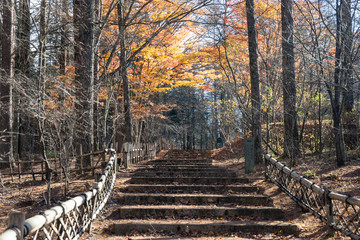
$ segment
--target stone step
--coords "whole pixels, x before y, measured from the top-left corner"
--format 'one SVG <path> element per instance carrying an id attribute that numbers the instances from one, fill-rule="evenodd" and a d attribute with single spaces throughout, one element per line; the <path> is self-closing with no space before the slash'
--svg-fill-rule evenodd
<path id="1" fill-rule="evenodd" d="M 111 215 L 120 219 L 114 225 L 114 231 L 118 234 L 136 234 L 143 233 L 160 234 L 157 236 L 172 236 L 176 234 L 180 236 L 198 236 L 202 233 L 217 236 L 222 236 L 226 233 L 239 233 L 246 232 L 250 233 L 281 232 L 287 235 L 299 232 L 297 226 L 279 221 L 284 215 L 282 210 L 271 206 L 269 197 L 259 194 L 259 187 L 246 185 L 256 178 L 239 177 L 232 171 L 212 165 L 209 151 L 197 151 L 169 150 L 167 154 L 161 159 L 141 163 L 121 173 L 120 177 L 129 177 L 128 181 L 121 186 L 120 191 L 116 196 L 116 202 L 119 208 Z"/>
<path id="2" fill-rule="evenodd" d="M 127 183 L 139 184 L 158 183 L 164 184 L 173 183 L 194 184 L 216 185 L 224 185 L 238 183 L 248 183 L 251 181 L 247 178 L 242 178 L 222 177 L 132 177 L 131 179 L 126 182 Z"/>
<path id="3" fill-rule="evenodd" d="M 236 218 L 247 217 L 256 218 L 270 220 L 278 220 L 282 218 L 283 214 L 282 210 L 272 207 L 246 207 L 218 206 L 210 205 L 212 206 L 196 205 L 183 205 L 179 206 L 175 205 L 128 205 L 123 206 L 119 207 L 117 214 L 121 219 L 128 218 L 147 218 L 151 217 L 160 218 L 173 217 L 181 219 L 188 218 L 192 219 L 201 218 Z"/>
<path id="4" fill-rule="evenodd" d="M 211 156 L 205 155 L 166 155 L 161 159 L 211 159 Z"/>
<path id="5" fill-rule="evenodd" d="M 160 171 L 177 172 L 181 171 L 196 172 L 218 172 L 229 173 L 233 172 L 226 169 L 216 168 L 208 167 L 204 166 L 200 166 L 194 167 L 196 166 L 189 167 L 169 166 L 166 168 L 167 167 L 161 168 L 156 167 L 154 168 L 150 168 L 152 169 Z"/>
<path id="6" fill-rule="evenodd" d="M 160 167 L 156 165 L 154 165 L 150 167 L 145 167 L 139 168 L 131 172 L 158 172 L 156 171 L 165 172 L 217 172 L 230 173 L 233 171 L 228 171 L 227 169 L 212 167 L 206 167 L 202 166 L 198 167 L 199 166 L 188 167 L 173 165 L 162 166 Z"/>
<path id="7" fill-rule="evenodd" d="M 165 192 L 163 193 L 170 192 L 203 192 L 201 193 L 214 192 L 222 193 L 226 192 L 243 193 L 255 193 L 259 191 L 259 188 L 255 186 L 245 185 L 228 185 L 224 186 L 220 185 L 167 185 L 159 185 L 137 184 L 132 184 L 127 186 L 120 191 L 133 192 Z"/>
<path id="8" fill-rule="evenodd" d="M 230 173 L 222 172 L 202 171 L 182 171 L 176 172 L 156 171 L 137 171 L 132 173 L 120 174 L 120 176 L 127 177 L 137 176 L 138 175 L 150 177 L 155 177 L 159 176 L 166 177 L 200 177 L 204 176 L 219 177 L 234 177 L 238 176 L 234 172 Z"/>
<path id="9" fill-rule="evenodd" d="M 212 164 L 212 159 L 210 158 L 180 158 L 176 157 L 178 158 L 163 158 L 155 160 L 152 161 L 187 161 L 191 162 L 192 161 L 200 161 L 211 162 Z"/>
<path id="10" fill-rule="evenodd" d="M 164 166 L 168 167 L 170 166 L 174 167 L 185 166 L 204 167 L 210 167 L 212 166 L 211 163 L 190 163 L 192 164 L 177 162 L 155 162 L 151 161 L 146 164 L 148 166 Z M 144 166 L 143 164 L 139 166 Z"/>
<path id="11" fill-rule="evenodd" d="M 150 169 L 162 169 L 160 168 L 169 169 L 193 169 L 197 170 L 206 169 L 219 169 L 219 167 L 207 164 L 196 164 L 198 165 L 190 164 L 192 165 L 184 164 L 152 164 L 152 161 L 150 161 L 150 162 L 138 164 L 137 167 L 142 167 Z"/>
<path id="12" fill-rule="evenodd" d="M 140 220 L 121 220 L 113 225 L 112 228 L 113 232 L 118 235 L 125 235 L 134 231 L 142 233 L 157 233 L 155 232 L 174 234 L 196 234 L 201 233 L 221 236 L 224 233 L 277 233 L 281 232 L 285 235 L 297 235 L 299 231 L 298 227 L 293 224 L 276 221 L 271 222 L 263 221 L 235 221 L 213 220 L 201 220 L 197 221 L 179 220 L 154 220 L 147 222 Z"/>
<path id="13" fill-rule="evenodd" d="M 210 159 L 195 159 L 197 160 L 191 159 L 178 159 L 174 160 L 170 159 L 169 160 L 165 159 L 157 159 L 159 160 L 155 160 L 151 161 L 151 163 L 156 164 L 190 164 L 194 165 L 201 164 L 207 164 L 211 165 L 212 164 L 212 160 Z"/>
<path id="14" fill-rule="evenodd" d="M 181 153 L 173 154 L 169 153 L 164 156 L 165 157 L 190 157 L 194 158 L 205 157 L 211 157 L 211 154 L 205 154 L 193 153 L 189 153 L 185 154 Z"/>
<path id="15" fill-rule="evenodd" d="M 148 229 L 148 231 L 149 235 L 144 234 L 143 236 L 139 236 L 137 232 L 135 231 L 134 230 L 134 235 L 132 235 L 131 231 L 129 235 L 130 237 L 125 239 L 138 240 L 155 240 L 153 239 L 162 240 L 192 240 L 196 239 L 201 240 L 220 240 L 218 239 L 224 240 L 228 240 L 241 239 L 243 239 L 239 237 L 242 235 L 245 235 L 247 240 L 249 234 L 243 233 L 223 233 L 223 235 L 227 235 L 232 237 L 216 236 L 215 237 L 213 232 L 204 236 L 198 236 L 200 235 L 196 232 L 190 234 L 185 232 L 177 234 L 171 233 L 164 235 L 164 231 L 156 232 L 149 232 L 152 230 Z M 264 239 L 268 240 L 270 239 L 274 239 L 269 235 L 274 235 L 271 233 L 264 233 Z M 124 238 L 119 238 L 122 239 Z"/>
<path id="16" fill-rule="evenodd" d="M 190 205 L 213 204 L 220 204 L 243 205 L 250 205 L 254 206 L 267 205 L 269 204 L 269 200 L 267 196 L 261 195 L 251 195 L 229 194 L 219 195 L 221 194 L 176 194 L 154 193 L 123 193 L 118 195 L 120 196 L 119 203 L 124 204 L 130 205 L 139 204 L 152 204 L 156 205 L 163 204 L 177 204 Z"/>

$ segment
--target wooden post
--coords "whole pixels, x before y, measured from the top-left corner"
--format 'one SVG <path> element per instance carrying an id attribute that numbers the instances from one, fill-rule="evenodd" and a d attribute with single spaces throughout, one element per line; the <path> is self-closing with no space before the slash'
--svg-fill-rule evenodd
<path id="1" fill-rule="evenodd" d="M 91 215 L 90 217 L 93 218 L 94 215 L 96 211 L 97 200 L 100 193 L 98 192 L 93 199 L 93 203 Z M 90 234 L 91 234 L 92 226 L 92 221 L 90 221 L 90 224 L 88 226 L 87 233 Z M 99 183 L 97 182 L 93 182 L 93 186 L 92 184 L 93 189 L 98 189 L 99 187 L 98 188 Z"/>
<path id="2" fill-rule="evenodd" d="M 106 162 L 106 154 L 105 150 L 102 154 L 102 161 L 105 162 Z"/>
<path id="3" fill-rule="evenodd" d="M 142 160 L 143 162 L 146 158 L 146 144 L 143 144 L 141 145 L 142 149 Z"/>
<path id="4" fill-rule="evenodd" d="M 133 147 L 133 159 L 132 164 L 137 163 L 138 153 L 138 152 L 136 148 L 136 144 L 134 144 Z"/>
<path id="5" fill-rule="evenodd" d="M 268 160 L 265 156 L 264 160 L 265 164 L 265 169 L 264 174 L 265 180 L 266 182 L 270 182 L 270 179 L 269 179 L 267 174 L 268 168 L 269 163 L 270 165 L 270 160 Z M 271 159 L 271 156 L 270 157 Z"/>
<path id="6" fill-rule="evenodd" d="M 141 158 L 142 151 L 141 153 L 141 146 L 139 143 L 137 147 L 138 155 L 138 161 L 139 163 L 142 159 Z"/>
<path id="7" fill-rule="evenodd" d="M 14 168 L 13 163 L 12 161 L 11 161 L 9 162 L 11 177 L 11 181 L 14 182 L 13 173 L 14 173 L 13 166 Z"/>
<path id="8" fill-rule="evenodd" d="M 81 155 L 80 160 L 80 166 L 81 174 L 85 174 L 84 173 L 83 167 L 84 169 L 83 164 L 83 156 L 82 158 L 83 153 L 82 148 L 83 150 L 82 144 L 78 147 L 80 147 L 79 152 L 80 157 Z"/>
<path id="9" fill-rule="evenodd" d="M 92 176 L 95 176 L 95 170 L 94 166 L 95 168 L 94 161 L 94 155 L 92 155 L 94 154 L 90 155 L 90 160 L 92 171 Z"/>
<path id="10" fill-rule="evenodd" d="M 141 161 L 144 161 L 144 144 L 140 144 L 141 154 Z"/>
<path id="11" fill-rule="evenodd" d="M 139 144 L 137 144 L 135 145 L 136 151 L 136 162 L 137 164 L 140 160 L 140 150 L 139 146 L 140 148 Z"/>
<path id="12" fill-rule="evenodd" d="M 3 189 L 5 189 L 5 187 L 3 183 L 2 178 L 1 171 L 0 173 L 0 184 Z"/>
<path id="13" fill-rule="evenodd" d="M 123 152 L 124 163 L 124 167 L 127 168 L 129 167 L 129 147 L 128 143 L 124 143 L 123 148 L 124 149 Z"/>
<path id="14" fill-rule="evenodd" d="M 136 163 L 137 154 L 136 150 L 136 146 L 135 144 L 131 144 L 131 163 L 132 165 Z"/>
<path id="15" fill-rule="evenodd" d="M 255 155 L 254 146 L 254 138 L 246 138 L 245 141 L 245 173 L 251 173 L 255 172 L 254 155 Z"/>
<path id="16" fill-rule="evenodd" d="M 331 198 L 329 196 L 330 190 L 326 185 L 324 188 L 324 197 L 326 214 L 328 230 L 328 236 L 333 236 L 335 232 L 335 231 L 332 226 L 334 223 L 333 207 Z"/>
<path id="17" fill-rule="evenodd" d="M 132 145 L 130 142 L 128 145 L 128 166 L 132 165 L 133 163 L 133 150 Z"/>
<path id="18" fill-rule="evenodd" d="M 144 148 L 143 144 L 140 144 L 140 157 L 141 161 L 144 161 L 144 151 L 143 146 Z"/>
<path id="19" fill-rule="evenodd" d="M 148 160 L 151 160 L 151 155 L 152 157 L 151 153 L 152 155 L 152 145 L 149 143 L 147 146 L 147 150 Z"/>
<path id="20" fill-rule="evenodd" d="M 19 183 L 21 183 L 21 162 L 19 158 L 18 161 L 18 169 L 19 179 Z"/>
<path id="21" fill-rule="evenodd" d="M 139 153 L 138 144 L 134 144 L 134 148 L 135 158 L 135 162 L 136 164 L 139 160 Z"/>
<path id="22" fill-rule="evenodd" d="M 44 180 L 44 165 L 43 167 L 44 163 L 44 159 L 42 159 L 41 164 L 41 176 L 43 182 Z"/>
<path id="23" fill-rule="evenodd" d="M 8 228 L 12 228 L 16 227 L 19 231 L 18 233 L 17 231 L 17 240 L 23 240 L 24 236 L 24 230 L 25 214 L 21 212 L 12 212 L 14 213 L 9 213 L 8 218 Z"/>
<path id="24" fill-rule="evenodd" d="M 100 179 L 102 175 L 102 174 L 97 172 L 96 174 L 95 172 L 95 182 L 98 182 Z"/>
<path id="25" fill-rule="evenodd" d="M 148 144 L 147 143 L 145 144 L 144 145 L 145 150 L 144 155 L 144 160 L 148 160 L 149 159 L 148 152 Z"/>
<path id="26" fill-rule="evenodd" d="M 115 159 L 113 168 L 114 170 L 114 171 L 115 176 L 118 171 L 119 171 L 120 165 L 120 160 L 119 162 L 116 154 L 116 150 L 115 153 L 111 153 L 109 154 L 114 154 L 114 159 Z"/>
<path id="27" fill-rule="evenodd" d="M 133 144 L 129 143 L 129 149 L 130 161 L 129 165 L 130 163 L 132 165 L 134 162 L 134 148 Z"/>
<path id="28" fill-rule="evenodd" d="M 32 159 L 30 153 L 28 153 L 28 157 L 30 161 L 31 172 L 32 174 L 33 179 L 34 183 L 36 180 L 35 173 L 34 175 L 33 162 L 35 160 Z"/>
<path id="29" fill-rule="evenodd" d="M 137 147 L 138 153 L 138 162 L 141 162 L 142 158 L 142 153 L 141 146 L 139 143 Z"/>
<path id="30" fill-rule="evenodd" d="M 152 159 L 155 159 L 156 158 L 157 150 L 157 145 L 155 142 L 152 147 L 153 147 L 152 155 Z"/>

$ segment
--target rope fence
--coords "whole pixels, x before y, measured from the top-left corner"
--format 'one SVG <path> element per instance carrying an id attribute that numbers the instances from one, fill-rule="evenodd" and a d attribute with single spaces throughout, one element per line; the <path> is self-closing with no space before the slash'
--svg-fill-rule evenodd
<path id="1" fill-rule="evenodd" d="M 271 180 L 275 184 L 292 199 L 303 208 L 313 213 L 317 217 L 327 224 L 331 228 L 335 230 L 340 231 L 353 239 L 360 240 L 360 199 L 330 191 L 328 188 L 322 188 L 309 180 L 290 169 L 283 164 L 267 154 L 265 155 L 266 167 L 265 174 L 267 179 Z"/>
<path id="2" fill-rule="evenodd" d="M 157 147 L 155 143 L 144 144 L 142 143 L 132 143 L 126 142 L 128 143 L 124 143 L 123 149 L 124 167 L 127 168 L 134 164 L 147 160 L 154 159 L 156 156 L 157 151 Z"/>
<path id="3" fill-rule="evenodd" d="M 122 152 L 124 161 L 123 162 L 124 167 L 127 168 L 134 164 L 138 163 L 155 158 L 157 153 L 158 153 L 162 150 L 168 149 L 172 149 L 174 147 L 172 142 L 167 141 L 162 139 L 159 140 L 154 143 L 134 143 L 128 142 L 124 143 Z"/>
<path id="4" fill-rule="evenodd" d="M 97 182 L 94 182 L 92 190 L 68 200 L 37 215 L 25 220 L 24 213 L 14 213 L 9 215 L 9 228 L 0 234 L 0 240 L 44 239 L 48 240 L 55 239 L 74 240 L 78 239 L 83 232 L 91 229 L 91 224 L 106 203 L 111 193 L 115 183 L 116 177 L 116 168 L 117 163 L 115 150 L 111 149 L 107 149 L 101 152 L 90 154 L 93 155 L 106 153 L 108 156 L 108 161 L 103 173 Z"/>

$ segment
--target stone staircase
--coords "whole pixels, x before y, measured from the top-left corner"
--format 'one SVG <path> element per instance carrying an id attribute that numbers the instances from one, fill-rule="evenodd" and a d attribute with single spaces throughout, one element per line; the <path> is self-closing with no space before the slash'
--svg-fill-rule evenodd
<path id="1" fill-rule="evenodd" d="M 273 207 L 268 197 L 259 193 L 258 187 L 252 186 L 249 178 L 238 176 L 233 172 L 213 165 L 209 151 L 199 150 L 186 151 L 182 150 L 170 150 L 163 158 L 138 165 L 136 170 L 124 173 L 118 177 L 129 179 L 119 193 L 118 202 L 119 207 L 115 215 L 118 219 L 113 226 L 114 233 L 123 236 L 138 234 L 176 236 L 193 236 L 206 235 L 229 236 L 233 233 L 237 234 L 246 233 L 281 233 L 287 235 L 297 234 L 298 230 L 296 225 L 282 222 L 283 214 L 282 210 Z"/>

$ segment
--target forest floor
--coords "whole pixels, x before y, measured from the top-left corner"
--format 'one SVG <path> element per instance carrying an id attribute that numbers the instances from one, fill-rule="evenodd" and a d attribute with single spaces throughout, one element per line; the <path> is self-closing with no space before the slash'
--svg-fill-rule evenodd
<path id="1" fill-rule="evenodd" d="M 270 182 L 265 181 L 263 176 L 264 172 L 264 165 L 256 166 L 256 171 L 257 172 L 245 175 L 256 179 L 255 184 L 264 190 L 263 194 L 270 196 L 275 207 L 283 209 L 285 216 L 284 221 L 295 224 L 299 227 L 300 231 L 299 238 L 302 239 L 350 239 L 350 238 L 342 236 L 342 234 L 336 232 L 334 236 L 328 237 L 327 226 L 309 212 L 305 212 L 289 197 L 274 184 Z M 332 191 L 345 194 L 350 194 L 355 197 L 360 198 L 360 160 L 349 162 L 344 168 L 337 168 L 335 163 L 330 161 L 324 162 L 320 162 L 310 156 L 304 159 L 299 159 L 299 165 L 292 169 L 301 175 L 311 172 L 315 178 L 310 180 L 322 186 L 327 186 L 332 189 Z M 244 158 L 239 159 L 221 160 L 216 161 L 218 165 L 224 166 L 235 171 L 239 174 L 244 174 L 245 170 Z M 274 239 L 287 239 L 277 235 Z M 327 176 L 338 176 L 336 178 Z M 315 169 L 321 169 L 318 171 Z"/>
<path id="2" fill-rule="evenodd" d="M 297 173 L 310 175 L 314 178 L 310 180 L 322 186 L 326 185 L 332 189 L 332 191 L 349 195 L 360 198 L 360 158 L 354 158 L 347 162 L 345 167 L 337 168 L 332 152 L 322 154 L 323 155 L 320 161 L 317 156 L 307 155 L 301 158 L 297 159 L 298 164 L 294 169 Z M 26 212 L 26 219 L 37 214 L 46 209 L 46 205 L 44 195 L 46 188 L 45 182 L 40 180 L 34 182 L 31 178 L 19 180 L 18 178 L 14 178 L 14 182 L 7 176 L 2 176 L 2 184 L 5 186 L 0 186 L 0 233 L 7 227 L 7 213 L 14 211 Z M 271 196 L 274 206 L 283 209 L 285 213 L 285 220 L 298 225 L 301 231 L 297 239 L 328 239 L 327 230 L 327 226 L 310 213 L 304 213 L 298 205 L 294 202 L 274 184 L 264 181 L 264 166 L 260 165 L 256 167 L 256 173 L 246 175 L 256 179 L 255 184 L 264 189 L 264 193 Z M 115 220 L 112 214 L 117 208 L 116 200 L 110 197 L 108 203 L 102 212 L 102 215 L 93 222 L 91 235 L 85 233 L 80 239 L 135 239 L 135 238 L 114 237 L 110 227 Z M 229 149 L 223 148 L 224 149 L 214 150 L 213 155 L 215 165 L 226 167 L 236 172 L 240 175 L 244 174 L 244 158 L 233 158 L 234 154 L 239 155 L 239 151 L 235 153 Z M 93 180 L 92 176 L 82 175 L 73 176 L 68 197 L 72 197 L 87 191 L 87 182 L 91 187 Z M 203 239 L 293 239 L 295 238 L 273 234 L 261 235 L 257 235 L 245 234 L 247 235 L 229 236 L 203 236 Z M 54 183 L 52 186 L 52 193 L 53 199 L 57 199 L 55 203 L 65 200 L 63 196 L 63 183 Z M 143 238 L 137 235 L 136 239 L 179 239 L 174 237 L 156 236 L 148 238 Z M 348 239 L 337 232 L 331 239 Z M 119 180 L 115 186 L 114 191 L 119 191 L 123 181 Z M 241 140 L 234 149 L 239 149 L 242 144 Z M 190 237 L 184 236 L 181 239 L 191 239 Z M 282 163 L 286 160 L 279 159 Z"/>

